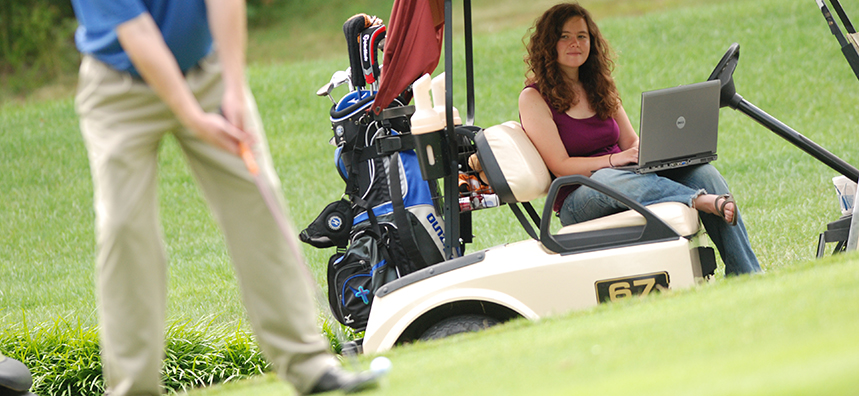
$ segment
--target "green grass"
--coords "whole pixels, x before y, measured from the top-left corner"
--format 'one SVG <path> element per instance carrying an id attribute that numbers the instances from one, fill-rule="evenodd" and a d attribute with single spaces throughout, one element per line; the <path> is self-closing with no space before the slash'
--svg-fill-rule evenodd
<path id="1" fill-rule="evenodd" d="M 801 263 L 761 276 L 736 279 L 663 294 L 533 322 L 518 320 L 482 332 L 398 348 L 384 354 L 393 361 L 393 369 L 383 387 L 367 395 L 562 395 L 577 394 L 626 395 L 631 393 L 646 395 L 854 395 L 859 367 L 859 344 L 853 330 L 859 328 L 859 288 L 859 269 L 855 255 Z M 268 376 L 237 384 L 189 392 L 195 396 L 215 396 L 276 395 L 288 393 L 289 387 Z M 363 357 L 365 366 L 372 357 Z"/>
<path id="2" fill-rule="evenodd" d="M 854 331 L 857 325 L 856 255 L 813 261 L 818 233 L 839 216 L 831 180 L 836 173 L 735 110 L 721 110 L 718 168 L 727 178 L 739 202 L 753 246 L 767 274 L 751 278 L 723 279 L 695 289 L 530 323 L 521 320 L 484 333 L 401 348 L 388 353 L 395 366 L 387 385 L 377 394 L 625 394 L 639 390 L 645 394 L 849 394 L 859 365 Z M 640 92 L 704 80 L 732 41 L 741 43 L 741 56 L 735 79 L 740 95 L 850 163 L 859 163 L 859 153 L 848 148 L 855 142 L 857 83 L 813 1 L 773 0 L 737 2 L 584 2 L 600 20 L 601 29 L 620 55 L 615 76 L 634 126 L 638 124 Z M 5 104 L 0 110 L 0 328 L 38 336 L 45 323 L 67 322 L 84 331 L 96 327 L 93 262 L 94 252 L 92 194 L 88 165 L 70 96 L 59 99 Z M 309 223 L 327 203 L 339 197 L 343 187 L 332 165 L 331 131 L 326 115 L 330 102 L 313 94 L 337 70 L 348 66 L 342 47 L 329 57 L 283 58 L 273 55 L 250 66 L 250 81 L 257 98 L 290 211 L 298 229 Z M 205 320 L 213 326 L 212 337 L 228 339 L 237 327 L 247 331 L 245 315 L 223 242 L 174 141 L 168 139 L 162 146 L 160 184 L 162 222 L 171 264 L 168 314 L 171 324 Z M 541 0 L 522 10 L 515 1 L 481 2 L 474 18 L 485 22 L 476 35 L 476 124 L 486 127 L 517 117 L 516 99 L 524 78 L 522 39 L 532 19 L 550 4 Z M 476 249 L 527 237 L 507 210 L 475 212 Z M 242 383 L 199 392 L 206 395 L 289 394 L 289 387 L 265 376 Z M 319 283 L 324 284 L 324 266 L 332 251 L 307 248 L 305 254 Z M 307 19 L 337 37 L 346 9 Z M 454 104 L 465 114 L 461 54 L 455 56 Z M 267 26 L 271 34 L 258 40 L 283 41 L 285 26 Z M 268 53 L 289 52 L 272 45 Z"/>
<path id="3" fill-rule="evenodd" d="M 97 329 L 60 320 L 31 327 L 24 323 L 7 327 L 0 334 L 0 348 L 6 356 L 18 359 L 28 366 L 33 374 L 33 392 L 42 395 L 74 396 L 104 393 L 104 387 Z M 257 376 L 269 370 L 269 364 L 265 361 L 254 340 L 241 326 L 214 325 L 203 320 L 193 323 L 189 321 L 172 323 L 166 329 L 165 358 L 163 362 L 162 381 L 164 389 L 172 392 Z"/>

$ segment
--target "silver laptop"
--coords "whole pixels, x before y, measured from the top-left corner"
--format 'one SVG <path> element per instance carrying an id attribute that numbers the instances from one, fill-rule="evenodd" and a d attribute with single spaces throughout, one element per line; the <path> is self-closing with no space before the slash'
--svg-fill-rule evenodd
<path id="1" fill-rule="evenodd" d="M 720 95 L 720 80 L 703 82 L 642 93 L 639 138 L 639 163 L 635 165 L 616 167 L 616 169 L 623 169 L 641 173 L 653 172 L 706 163 L 716 160 L 717 138 Z"/>

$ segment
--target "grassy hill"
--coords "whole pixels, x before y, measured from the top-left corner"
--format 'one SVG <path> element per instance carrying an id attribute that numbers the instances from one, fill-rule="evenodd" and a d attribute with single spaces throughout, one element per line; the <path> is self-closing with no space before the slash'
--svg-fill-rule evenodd
<path id="1" fill-rule="evenodd" d="M 850 394 L 857 383 L 857 292 L 857 259 L 854 254 L 813 261 L 818 233 L 839 216 L 831 179 L 836 173 L 740 113 L 725 108 L 721 111 L 718 167 L 734 190 L 765 275 L 727 280 L 719 274 L 714 281 L 694 289 L 579 312 L 534 323 L 519 321 L 479 334 L 399 348 L 387 354 L 395 364 L 387 385 L 375 394 L 708 394 Z M 741 43 L 741 56 L 735 79 L 740 95 L 852 164 L 859 163 L 859 152 L 849 149 L 855 142 L 857 83 L 813 1 L 785 0 L 699 2 L 595 1 L 583 3 L 594 10 L 602 30 L 619 55 L 615 77 L 634 126 L 638 124 L 640 92 L 704 80 L 732 42 Z M 91 178 L 70 95 L 7 105 L 0 108 L 0 308 L 0 329 L 30 329 L 62 319 L 85 331 L 96 326 L 93 272 L 94 243 Z M 250 81 L 258 101 L 292 218 L 299 229 L 310 222 L 327 203 L 339 197 L 343 186 L 333 167 L 326 99 L 313 95 L 334 71 L 348 66 L 339 28 L 347 16 L 362 11 L 383 16 L 389 13 L 390 2 L 356 0 L 354 8 L 305 10 L 289 1 L 299 18 L 255 28 Z M 160 196 L 163 227 L 171 264 L 168 314 L 171 322 L 209 322 L 225 336 L 246 323 L 225 247 L 174 141 L 167 139 L 160 154 Z M 523 83 L 522 40 L 532 19 L 553 2 L 480 1 L 475 1 L 476 37 L 476 124 L 486 127 L 517 117 L 516 98 Z M 507 210 L 476 212 L 474 250 L 527 237 Z M 264 376 L 246 382 L 200 391 L 204 395 L 289 394 L 289 387 Z M 304 250 L 319 283 L 324 284 L 324 265 L 332 252 L 308 248 Z M 455 55 L 454 105 L 465 112 L 461 55 Z"/>

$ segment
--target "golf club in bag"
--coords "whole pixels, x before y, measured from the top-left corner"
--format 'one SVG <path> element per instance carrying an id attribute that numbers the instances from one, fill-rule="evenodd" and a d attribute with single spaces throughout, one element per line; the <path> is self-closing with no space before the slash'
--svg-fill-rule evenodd
<path id="1" fill-rule="evenodd" d="M 385 283 L 443 260 L 444 227 L 434 202 L 433 189 L 422 177 L 410 130 L 409 119 L 414 107 L 406 105 L 412 97 L 408 90 L 390 104 L 385 116 L 376 117 L 369 112 L 373 105 L 381 64 L 377 56 L 385 35 L 385 27 L 378 18 L 359 14 L 346 21 L 344 27 L 350 59 L 350 91 L 330 108 L 329 117 L 333 129 L 334 158 L 337 171 L 345 183 L 343 198 L 330 204 L 300 235 L 301 240 L 318 248 L 337 247 L 328 264 L 329 304 L 334 315 L 341 323 L 358 331 L 365 329 L 375 291 Z M 330 82 L 318 90 L 330 98 Z M 371 89 L 364 90 L 368 83 Z"/>

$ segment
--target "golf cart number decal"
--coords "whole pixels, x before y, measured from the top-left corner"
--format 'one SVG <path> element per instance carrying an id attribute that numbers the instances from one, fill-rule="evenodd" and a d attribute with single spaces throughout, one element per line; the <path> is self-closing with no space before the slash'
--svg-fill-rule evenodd
<path id="1" fill-rule="evenodd" d="M 669 278 L 667 272 L 660 272 L 651 274 L 597 281 L 595 285 L 597 297 L 600 303 L 610 301 L 615 301 L 631 297 L 633 295 L 645 296 L 655 290 L 669 289 Z"/>

